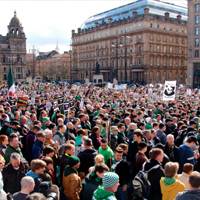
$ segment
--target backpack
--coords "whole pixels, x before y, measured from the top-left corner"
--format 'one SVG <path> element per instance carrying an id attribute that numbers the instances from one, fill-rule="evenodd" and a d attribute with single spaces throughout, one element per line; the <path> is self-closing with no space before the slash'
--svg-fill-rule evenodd
<path id="1" fill-rule="evenodd" d="M 137 175 L 135 177 L 132 182 L 132 190 L 133 188 L 132 195 L 132 200 L 139 200 L 148 199 L 150 195 L 151 188 L 151 184 L 149 180 L 148 179 L 148 173 L 152 170 L 157 168 L 161 165 L 157 165 L 153 167 L 150 170 L 146 171 L 139 171 Z"/>

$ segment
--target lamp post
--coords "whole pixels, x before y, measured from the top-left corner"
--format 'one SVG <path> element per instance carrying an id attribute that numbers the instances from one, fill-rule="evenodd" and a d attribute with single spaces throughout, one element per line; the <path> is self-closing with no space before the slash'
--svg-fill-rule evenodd
<path id="1" fill-rule="evenodd" d="M 112 76 L 113 80 L 115 77 L 118 81 L 118 51 L 119 47 L 120 47 L 124 46 L 120 43 L 119 45 L 118 41 L 118 37 L 116 41 L 116 42 L 117 43 L 110 45 L 116 49 L 115 53 L 116 63 L 115 67 L 112 71 Z"/>

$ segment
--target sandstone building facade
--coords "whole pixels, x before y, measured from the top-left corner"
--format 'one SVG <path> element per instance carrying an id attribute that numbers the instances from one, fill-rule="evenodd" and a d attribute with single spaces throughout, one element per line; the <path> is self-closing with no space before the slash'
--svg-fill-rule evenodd
<path id="1" fill-rule="evenodd" d="M 188 19 L 188 63 L 187 80 L 187 84 L 192 87 L 200 87 L 200 0 L 188 0 L 188 14 L 189 12 Z"/>
<path id="2" fill-rule="evenodd" d="M 72 79 L 75 81 L 83 80 L 87 78 L 91 80 L 95 72 L 97 64 L 99 66 L 100 72 L 103 76 L 105 81 L 111 81 L 115 78 L 120 82 L 149 83 L 162 83 L 166 80 L 177 80 L 178 83 L 185 83 L 187 68 L 187 8 L 156 0 L 139 0 L 137 1 L 96 15 L 89 18 L 78 31 L 72 30 Z"/>
<path id="3" fill-rule="evenodd" d="M 32 72 L 35 76 L 36 77 L 40 77 L 44 80 L 70 80 L 71 78 L 71 52 L 65 52 L 61 54 L 56 51 L 57 50 L 53 50 L 49 52 L 40 52 L 38 56 L 34 57 L 33 53 L 31 57 L 31 53 L 29 61 L 30 63 L 29 65 Z"/>
<path id="4" fill-rule="evenodd" d="M 8 32 L 6 36 L 4 36 L 0 35 L 0 81 L 6 81 L 9 67 L 11 65 L 14 77 L 14 78 L 16 82 L 24 81 L 25 80 L 27 71 L 26 70 L 26 37 L 21 24 L 18 18 L 17 17 L 16 12 L 14 12 L 14 15 L 10 22 L 8 26 Z"/>

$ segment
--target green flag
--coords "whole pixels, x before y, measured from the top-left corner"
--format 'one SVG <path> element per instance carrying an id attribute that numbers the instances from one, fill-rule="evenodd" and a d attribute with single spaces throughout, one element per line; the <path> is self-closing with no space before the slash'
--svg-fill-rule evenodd
<path id="1" fill-rule="evenodd" d="M 15 87 L 13 75 L 11 67 L 9 67 L 9 70 L 7 78 L 7 82 L 9 90 L 8 91 L 8 96 L 14 96 L 15 94 Z"/>
<path id="2" fill-rule="evenodd" d="M 12 70 L 10 66 L 9 69 L 7 79 L 8 88 L 9 88 L 14 84 L 14 80 Z"/>

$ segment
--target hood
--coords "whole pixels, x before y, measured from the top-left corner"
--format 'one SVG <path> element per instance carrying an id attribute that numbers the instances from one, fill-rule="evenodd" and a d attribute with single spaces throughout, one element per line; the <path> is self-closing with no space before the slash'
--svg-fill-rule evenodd
<path id="1" fill-rule="evenodd" d="M 166 180 L 165 177 L 162 177 L 160 182 L 162 190 L 163 189 L 164 190 L 163 193 L 170 193 L 172 191 L 176 191 L 177 189 L 177 183 L 176 179 L 175 182 L 171 180 Z"/>
<path id="2" fill-rule="evenodd" d="M 74 168 L 70 167 L 66 167 L 64 171 L 64 176 L 67 176 L 74 173 L 77 174 L 77 172 Z"/>
<path id="3" fill-rule="evenodd" d="M 94 191 L 94 196 L 96 200 L 102 200 L 106 199 L 114 194 L 111 192 L 106 191 L 103 186 L 99 186 L 95 192 Z"/>

